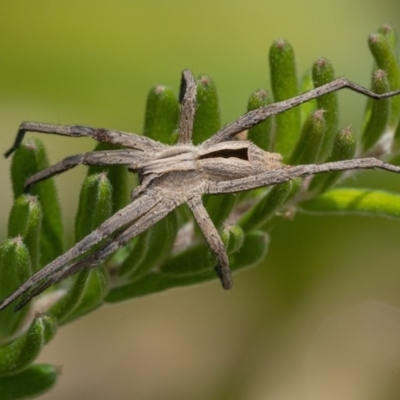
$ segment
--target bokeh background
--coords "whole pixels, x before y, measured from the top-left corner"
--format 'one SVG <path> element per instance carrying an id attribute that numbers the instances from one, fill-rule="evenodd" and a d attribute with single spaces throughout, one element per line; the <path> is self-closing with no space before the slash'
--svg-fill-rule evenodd
<path id="1" fill-rule="evenodd" d="M 221 290 L 218 282 L 168 292 L 102 308 L 62 329 L 41 355 L 40 360 L 60 365 L 62 372 L 59 385 L 42 399 L 231 399 L 340 400 L 398 399 L 400 394 L 400 276 L 399 221 L 378 218 L 297 216 L 292 220 L 276 220 L 272 231 L 270 249 L 264 264 L 235 276 L 235 289 L 228 293 Z M 321 55 L 333 61 L 337 73 L 368 86 L 372 65 L 366 37 L 387 21 L 400 30 L 400 4 L 398 0 L 305 0 L 301 1 L 241 0 L 123 0 L 107 1 L 71 0 L 67 2 L 21 0 L 17 2 L 2 1 L 0 13 L 0 137 L 3 151 L 9 147 L 21 121 L 30 120 L 66 124 L 82 124 L 141 132 L 146 94 L 151 85 L 162 83 L 177 89 L 182 68 L 211 75 L 218 85 L 223 123 L 229 122 L 244 112 L 248 95 L 261 86 L 269 88 L 268 49 L 273 40 L 284 36 L 295 46 L 299 75 Z M 79 187 L 87 171 L 82 167 L 57 178 L 69 244 Z M 53 163 L 70 154 L 87 151 L 94 146 L 90 140 L 43 136 Z M 0 235 L 5 238 L 7 217 L 12 199 L 8 160 L 0 159 Z M 366 101 L 355 94 L 341 93 L 342 124 L 358 125 Z M 358 175 L 350 184 L 400 190 L 400 178 L 379 172 L 365 172 Z"/>

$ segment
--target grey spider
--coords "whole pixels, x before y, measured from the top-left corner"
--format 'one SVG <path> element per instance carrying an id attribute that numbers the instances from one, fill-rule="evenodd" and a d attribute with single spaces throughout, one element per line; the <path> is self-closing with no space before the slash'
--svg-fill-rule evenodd
<path id="1" fill-rule="evenodd" d="M 375 158 L 361 158 L 328 163 L 291 166 L 282 164 L 280 154 L 264 151 L 249 141 L 231 141 L 235 135 L 258 124 L 271 116 L 328 93 L 347 88 L 377 100 L 400 94 L 400 90 L 378 95 L 344 78 L 339 78 L 329 83 L 292 98 L 248 112 L 235 121 L 225 126 L 202 144 L 194 147 L 191 138 L 196 106 L 196 85 L 193 75 L 188 69 L 182 72 L 180 100 L 181 107 L 178 144 L 169 146 L 139 135 L 119 131 L 80 126 L 69 126 L 30 122 L 21 123 L 14 145 L 4 154 L 7 158 L 21 143 L 26 132 L 30 131 L 76 137 L 90 137 L 98 141 L 122 146 L 126 149 L 91 152 L 68 157 L 60 162 L 33 175 L 25 182 L 25 188 L 79 165 L 126 165 L 130 171 L 139 173 L 140 185 L 132 193 L 132 202 L 105 221 L 94 231 L 36 273 L 0 303 L 0 311 L 17 299 L 22 298 L 16 308 L 20 308 L 51 285 L 86 268 L 91 268 L 101 263 L 119 248 L 163 218 L 181 204 L 186 203 L 192 212 L 208 245 L 216 257 L 217 265 L 216 270 L 224 289 L 230 289 L 233 285 L 226 249 L 202 202 L 202 195 L 234 193 L 285 182 L 294 178 L 332 171 L 378 168 L 394 172 L 400 172 L 400 168 Z M 105 241 L 91 253 L 95 245 Z"/>

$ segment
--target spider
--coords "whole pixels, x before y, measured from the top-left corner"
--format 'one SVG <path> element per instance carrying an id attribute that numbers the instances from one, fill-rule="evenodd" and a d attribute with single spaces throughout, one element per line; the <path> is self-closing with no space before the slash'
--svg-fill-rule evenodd
<path id="1" fill-rule="evenodd" d="M 399 173 L 400 168 L 375 158 L 361 158 L 327 163 L 291 166 L 282 164 L 280 154 L 264 151 L 249 141 L 231 141 L 235 135 L 256 125 L 272 115 L 280 113 L 320 96 L 346 88 L 377 100 L 400 94 L 400 90 L 377 94 L 344 78 L 340 78 L 290 99 L 262 107 L 245 114 L 235 121 L 225 126 L 202 144 L 194 147 L 191 138 L 196 107 L 196 83 L 190 70 L 183 70 L 180 91 L 181 112 L 178 129 L 179 137 L 177 144 L 169 146 L 140 135 L 113 130 L 100 129 L 84 126 L 69 126 L 30 122 L 21 123 L 14 145 L 5 154 L 6 158 L 20 146 L 26 131 L 30 131 L 74 137 L 90 137 L 100 142 L 122 145 L 125 149 L 90 152 L 71 156 L 31 176 L 24 185 L 27 191 L 31 185 L 82 164 L 87 165 L 126 165 L 130 171 L 139 173 L 140 184 L 131 194 L 131 203 L 117 212 L 70 249 L 36 273 L 0 303 L 0 311 L 17 299 L 21 298 L 16 308 L 19 309 L 50 286 L 84 269 L 94 267 L 102 262 L 119 248 L 125 245 L 133 238 L 152 226 L 181 204 L 187 203 L 207 243 L 216 259 L 216 270 L 224 289 L 232 289 L 233 283 L 226 249 L 202 202 L 202 195 L 234 193 L 282 183 L 297 177 L 303 177 L 325 172 L 377 168 Z M 96 245 L 104 241 L 95 251 L 86 255 Z"/>

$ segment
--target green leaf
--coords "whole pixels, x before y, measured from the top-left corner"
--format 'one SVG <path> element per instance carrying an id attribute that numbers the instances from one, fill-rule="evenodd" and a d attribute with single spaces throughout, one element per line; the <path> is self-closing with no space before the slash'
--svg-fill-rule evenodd
<path id="1" fill-rule="evenodd" d="M 38 195 L 43 210 L 42 231 L 40 238 L 40 243 L 41 265 L 45 265 L 63 253 L 63 231 L 61 215 L 61 210 L 53 179 L 48 179 L 33 186 L 30 192 L 34 195 Z M 23 194 L 25 181 L 33 174 L 45 168 L 49 165 L 47 156 L 42 142 L 35 138 L 31 138 L 22 144 L 15 152 L 12 159 L 11 168 L 11 174 L 15 199 Z"/>
<path id="2" fill-rule="evenodd" d="M 279 39 L 274 42 L 270 49 L 269 56 L 271 80 L 272 90 L 275 102 L 285 100 L 298 95 L 298 89 L 294 51 L 291 45 L 283 39 Z M 301 111 L 298 106 L 281 114 L 276 115 L 275 119 L 276 123 L 276 134 L 274 151 L 280 153 L 286 161 L 297 141 L 300 133 L 301 115 Z"/>
<path id="3" fill-rule="evenodd" d="M 55 384 L 60 371 L 57 367 L 49 364 L 36 364 L 31 366 L 19 373 L 13 375 L 0 378 L 0 386 L 1 400 L 14 400 L 31 398 L 42 394 L 52 388 Z"/>
<path id="4" fill-rule="evenodd" d="M 335 92 L 316 98 L 317 108 L 323 110 L 326 127 L 318 161 L 323 160 L 331 154 L 334 138 L 338 128 L 339 113 L 337 93 Z M 332 63 L 325 58 L 320 58 L 314 63 L 312 73 L 315 88 L 330 82 L 335 79 L 335 75 Z"/>
<path id="5" fill-rule="evenodd" d="M 153 271 L 150 272 L 141 279 L 129 285 L 119 287 L 111 290 L 105 301 L 113 303 L 166 290 L 173 287 L 193 285 L 217 279 L 216 273 L 212 270 L 204 270 L 196 274 L 189 274 L 175 275 Z M 252 232 L 245 236 L 244 242 L 241 250 L 234 253 L 231 258 L 231 270 L 236 271 L 256 265 L 263 260 L 268 250 L 269 238 L 267 234 L 263 232 Z"/>
<path id="6" fill-rule="evenodd" d="M 148 94 L 145 114 L 144 135 L 154 140 L 169 144 L 173 144 L 176 138 L 173 134 L 177 127 L 179 115 L 179 105 L 177 100 L 171 89 L 161 85 L 157 85 L 150 90 Z"/>
<path id="7" fill-rule="evenodd" d="M 220 115 L 217 91 L 214 81 L 208 75 L 203 75 L 196 79 L 197 86 L 196 105 L 196 110 L 193 128 L 192 140 L 195 145 L 203 142 L 219 130 L 221 126 Z"/>
<path id="8" fill-rule="evenodd" d="M 300 93 L 304 93 L 314 88 L 314 85 L 312 73 L 312 68 L 309 68 L 303 75 L 300 82 Z M 316 110 L 317 106 L 317 101 L 314 99 L 312 100 L 304 103 L 300 105 L 301 113 L 301 119 L 302 123 L 307 119 L 310 114 Z"/>
<path id="9" fill-rule="evenodd" d="M 48 314 L 55 318 L 61 324 L 68 323 L 93 310 L 100 306 L 104 298 L 108 294 L 109 288 L 109 274 L 104 266 L 98 266 L 94 269 L 87 269 L 77 274 L 71 286 L 66 293 L 48 312 Z"/>
<path id="10" fill-rule="evenodd" d="M 167 259 L 161 267 L 161 271 L 165 274 L 169 274 L 181 277 L 187 275 L 189 276 L 211 271 L 215 267 L 216 263 L 215 257 L 209 248 L 204 242 L 195 246 L 192 246 L 185 250 Z"/>
<path id="11" fill-rule="evenodd" d="M 22 238 L 19 236 L 15 238 L 6 240 L 0 247 L 0 299 L 6 298 L 12 291 L 16 289 L 31 276 L 32 272 L 29 253 L 27 248 L 23 242 Z M 16 313 L 13 308 L 13 303 L 8 308 L 0 312 L 0 343 L 15 333 L 29 310 L 28 306 Z"/>
<path id="12" fill-rule="evenodd" d="M 268 251 L 269 241 L 269 236 L 267 233 L 259 231 L 254 231 L 246 234 L 243 246 L 240 251 L 234 253 L 231 258 L 231 267 L 232 271 L 236 271 L 241 269 L 255 266 L 261 262 L 265 258 Z"/>
<path id="13" fill-rule="evenodd" d="M 220 230 L 232 211 L 239 197 L 235 194 L 228 194 L 226 195 L 209 195 L 203 196 L 204 205 L 211 219 L 218 230 Z M 196 227 L 196 231 L 199 232 L 197 225 Z"/>
<path id="14" fill-rule="evenodd" d="M 16 199 L 13 206 L 9 217 L 8 226 L 8 237 L 14 237 L 21 236 L 28 249 L 31 261 L 32 271 L 35 272 L 39 270 L 40 248 L 40 235 L 43 215 L 40 203 L 37 197 L 31 195 L 23 194 Z"/>
<path id="15" fill-rule="evenodd" d="M 353 159 L 356 151 L 356 140 L 349 127 L 346 127 L 337 133 L 335 138 L 331 155 L 325 162 L 330 162 Z M 308 190 L 318 193 L 324 192 L 338 182 L 343 174 L 343 171 L 335 171 L 317 175 L 313 177 Z"/>
<path id="16" fill-rule="evenodd" d="M 213 80 L 209 76 L 203 75 L 196 80 L 197 86 L 197 93 L 196 98 L 197 102 L 194 122 L 192 139 L 194 144 L 198 144 L 209 138 L 213 134 L 219 130 L 221 125 L 218 98 L 216 87 Z M 204 204 L 218 230 L 229 215 L 235 202 L 235 198 L 230 195 L 223 195 L 221 196 L 204 196 Z M 199 231 L 196 227 L 196 234 L 199 235 Z"/>
<path id="17" fill-rule="evenodd" d="M 384 24 L 378 29 L 378 33 L 382 34 L 385 38 L 389 45 L 392 47 L 393 51 L 397 51 L 397 35 L 395 29 L 389 24 Z"/>
<path id="18" fill-rule="evenodd" d="M 108 273 L 104 266 L 97 266 L 96 268 L 83 270 L 75 277 L 71 286 L 63 297 L 50 309 L 49 314 L 53 316 L 59 321 L 63 323 L 70 321 L 98 307 L 101 303 L 108 291 Z M 79 205 L 76 219 L 75 230 L 76 241 L 78 242 L 94 230 L 103 222 L 112 215 L 113 190 L 105 172 L 91 174 L 86 178 L 82 186 L 80 194 Z"/>
<path id="19" fill-rule="evenodd" d="M 28 330 L 25 334 L 10 344 L 7 345 L 0 348 L 0 377 L 17 373 L 28 367 L 37 357 L 45 344 L 54 337 L 57 327 L 55 320 L 51 317 L 47 315 L 43 315 L 35 318 Z"/>
<path id="20" fill-rule="evenodd" d="M 267 151 L 271 150 L 273 137 L 272 139 L 273 115 L 254 127 L 249 129 L 248 134 L 248 139 L 254 143 L 263 150 Z M 258 108 L 263 107 L 272 103 L 273 102 L 270 93 L 263 89 L 259 89 L 253 93 L 248 100 L 247 111 L 251 111 Z"/>
<path id="21" fill-rule="evenodd" d="M 118 268 L 118 275 L 121 277 L 128 277 L 134 274 L 137 268 L 143 261 L 146 256 L 150 250 L 149 248 L 150 236 L 150 230 L 148 229 L 142 233 L 132 240 L 130 248 L 128 251 L 128 254 Z"/>
<path id="22" fill-rule="evenodd" d="M 299 205 L 299 210 L 308 212 L 330 214 L 344 214 L 361 215 L 382 216 L 392 218 L 400 218 L 400 195 L 383 191 L 364 189 L 339 188 L 331 190 L 316 198 L 304 202 Z"/>
<path id="23" fill-rule="evenodd" d="M 112 213 L 116 212 L 128 204 L 130 200 L 129 175 L 127 167 L 124 165 L 114 165 L 110 166 L 98 165 L 91 165 L 88 169 L 87 176 L 97 174 L 105 173 L 112 188 Z M 118 146 L 107 143 L 98 143 L 94 149 L 94 151 L 117 150 L 123 147 Z"/>
<path id="24" fill-rule="evenodd" d="M 202 243 L 188 248 L 171 256 L 161 265 L 160 270 L 165 274 L 171 274 L 179 277 L 191 275 L 196 275 L 206 273 L 214 269 L 216 265 L 216 258 L 202 238 Z M 243 232 L 241 228 L 236 225 L 222 231 L 221 236 L 224 243 L 227 248 L 228 254 L 237 250 L 242 246 L 244 238 Z"/>
<path id="25" fill-rule="evenodd" d="M 394 142 L 396 145 L 396 149 L 398 149 L 400 145 L 400 120 L 395 130 L 394 137 Z"/>
<path id="26" fill-rule="evenodd" d="M 222 237 L 223 241 L 226 245 L 227 251 L 228 254 L 232 254 L 235 252 L 240 250 L 243 245 L 245 237 L 244 233 L 242 229 L 239 225 L 232 225 L 224 229 L 222 233 Z"/>
<path id="27" fill-rule="evenodd" d="M 265 194 L 257 204 L 249 209 L 240 219 L 239 224 L 244 231 L 247 232 L 262 226 L 280 209 L 287 199 L 292 190 L 292 186 L 294 185 L 294 180 L 273 186 L 271 190 Z"/>
<path id="28" fill-rule="evenodd" d="M 379 33 L 369 35 L 368 43 L 371 52 L 379 69 L 383 70 L 386 72 L 390 88 L 390 90 L 395 90 L 400 88 L 400 69 L 395 47 L 393 42 L 393 38 L 391 35 Z M 400 96 L 395 96 L 390 99 L 392 112 L 389 121 L 389 125 L 394 129 L 398 124 L 400 116 Z"/>
<path id="29" fill-rule="evenodd" d="M 79 203 L 75 224 L 75 238 L 76 242 L 80 241 L 99 226 L 103 222 L 112 215 L 113 194 L 113 189 L 107 177 L 106 173 L 102 173 L 89 175 L 85 180 L 82 186 L 80 194 Z"/>
<path id="30" fill-rule="evenodd" d="M 324 110 L 320 109 L 312 113 L 304 123 L 299 140 L 294 148 L 289 160 L 289 164 L 293 164 L 295 165 L 316 163 L 320 159 L 321 148 L 324 140 L 326 129 L 326 124 L 324 114 Z"/>
<path id="31" fill-rule="evenodd" d="M 361 139 L 362 151 L 365 152 L 373 147 L 385 131 L 389 120 L 391 106 L 390 99 L 380 99 L 382 100 L 372 102 L 367 123 L 363 131 Z M 372 91 L 378 94 L 386 93 L 390 90 L 385 71 L 381 70 L 377 70 L 373 74 L 371 87 Z"/>
<path id="32" fill-rule="evenodd" d="M 140 243 L 143 248 L 140 254 L 141 261 L 135 260 L 135 247 L 128 258 L 123 265 L 125 272 L 128 268 L 128 263 L 132 262 L 135 265 L 130 269 L 129 280 L 136 280 L 140 278 L 149 270 L 155 267 L 164 261 L 164 260 L 171 252 L 178 231 L 177 216 L 175 211 L 173 211 L 160 221 L 143 233 L 142 241 L 143 239 L 147 243 Z"/>

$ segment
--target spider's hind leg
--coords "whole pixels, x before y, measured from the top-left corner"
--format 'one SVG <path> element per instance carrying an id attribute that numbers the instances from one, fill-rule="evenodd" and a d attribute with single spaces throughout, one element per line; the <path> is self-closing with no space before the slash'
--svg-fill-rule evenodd
<path id="1" fill-rule="evenodd" d="M 188 204 L 203 234 L 205 239 L 211 250 L 217 259 L 217 273 L 221 281 L 223 288 L 227 290 L 233 288 L 233 282 L 229 265 L 229 260 L 225 246 L 217 230 L 203 205 L 200 197 L 186 201 Z"/>
<path id="2" fill-rule="evenodd" d="M 0 309 L 6 307 L 10 302 L 19 297 L 23 297 L 16 307 L 16 309 L 20 309 L 34 297 L 38 295 L 52 285 L 59 282 L 64 279 L 85 269 L 93 268 L 103 263 L 111 255 L 121 247 L 126 245 L 129 241 L 155 224 L 163 218 L 178 205 L 173 202 L 166 202 L 155 199 L 155 203 L 138 218 L 125 227 L 113 237 L 109 237 L 106 243 L 92 253 L 78 260 L 69 258 L 70 263 L 65 263 L 55 270 L 40 274 L 39 278 L 30 280 L 29 284 L 25 284 L 21 291 L 21 287 L 0 305 Z"/>

